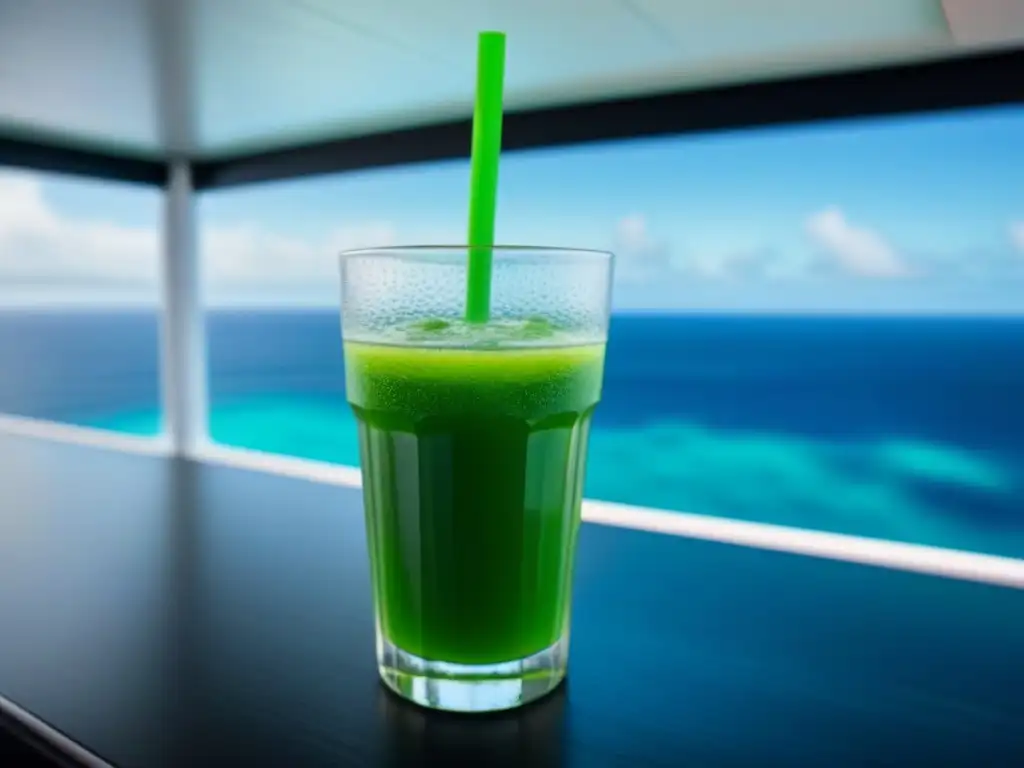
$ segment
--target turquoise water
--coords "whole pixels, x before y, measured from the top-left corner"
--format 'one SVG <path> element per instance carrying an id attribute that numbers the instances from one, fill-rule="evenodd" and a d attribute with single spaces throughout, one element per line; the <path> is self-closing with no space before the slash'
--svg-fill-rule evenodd
<path id="1" fill-rule="evenodd" d="M 593 426 L 586 493 L 588 497 L 631 504 L 1024 558 L 1024 318 L 944 318 L 677 316 L 617 316 L 612 324 L 602 398 Z M 348 465 L 358 464 L 355 421 L 344 401 L 345 373 L 336 311 L 218 311 L 207 316 L 211 435 L 218 443 Z M 143 434 L 158 433 L 160 393 L 157 317 L 151 313 L 7 313 L 0 327 L 0 412 Z"/>
<path id="2" fill-rule="evenodd" d="M 846 440 L 833 442 L 759 431 L 713 428 L 679 420 L 641 426 L 594 428 L 590 443 L 586 492 L 590 498 L 680 511 L 1012 555 L 1024 551 L 1024 532 L 979 527 L 973 519 L 947 513 L 941 501 L 917 493 L 920 484 L 937 482 L 954 495 L 978 498 L 1015 493 L 1013 470 L 985 452 L 920 439 Z M 269 395 L 240 399 L 213 409 L 210 425 L 212 439 L 221 444 L 347 465 L 359 465 L 356 423 L 348 407 L 332 397 Z M 93 426 L 138 434 L 151 434 L 159 428 L 158 415 L 150 410 L 95 419 Z"/>

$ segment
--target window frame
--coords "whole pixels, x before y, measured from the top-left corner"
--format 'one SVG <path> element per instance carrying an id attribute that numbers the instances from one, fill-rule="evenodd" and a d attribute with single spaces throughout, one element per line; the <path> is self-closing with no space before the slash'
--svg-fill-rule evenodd
<path id="1" fill-rule="evenodd" d="M 205 191 L 265 182 L 469 157 L 472 121 L 467 119 L 239 154 L 206 157 L 144 158 L 29 137 L 23 132 L 0 133 L 0 165 L 160 187 L 165 191 L 161 257 L 161 386 L 165 437 L 176 455 L 197 456 L 209 446 L 205 365 L 207 351 L 200 292 L 195 211 L 197 196 Z M 697 134 L 768 126 L 805 124 L 870 117 L 918 114 L 992 106 L 1024 104 L 1024 46 L 927 61 L 710 87 L 564 106 L 508 112 L 505 119 L 502 148 L 507 152 L 645 137 Z"/>
<path id="2" fill-rule="evenodd" d="M 260 471 L 271 471 L 349 486 L 359 485 L 358 471 L 240 450 L 220 451 L 209 441 L 205 368 L 207 349 L 199 283 L 195 212 L 197 195 L 203 191 L 270 181 L 468 157 L 472 123 L 462 120 L 230 156 L 137 158 L 0 131 L 0 165 L 161 187 L 165 193 L 161 259 L 161 389 L 165 433 L 155 438 L 134 438 L 53 423 L 0 416 L 0 430 L 136 452 L 189 457 Z M 819 123 L 833 120 L 917 114 L 1000 105 L 1024 105 L 1024 46 L 924 62 L 724 86 L 568 106 L 512 112 L 506 116 L 503 149 L 511 151 L 645 137 L 708 133 L 773 125 Z M 1017 587 L 1024 588 L 1024 561 L 966 552 L 635 507 L 586 500 L 583 515 L 586 520 L 606 524 Z"/>

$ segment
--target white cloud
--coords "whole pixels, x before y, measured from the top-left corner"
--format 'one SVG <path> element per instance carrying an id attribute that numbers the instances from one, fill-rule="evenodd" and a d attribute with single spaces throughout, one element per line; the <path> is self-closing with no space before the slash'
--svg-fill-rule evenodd
<path id="1" fill-rule="evenodd" d="M 673 264 L 677 270 L 692 276 L 710 280 L 729 281 L 754 277 L 761 279 L 783 279 L 797 276 L 802 273 L 802 266 L 799 262 L 783 258 L 775 250 L 765 247 L 752 246 L 746 247 L 707 249 L 698 249 L 681 254 L 673 259 Z"/>
<path id="2" fill-rule="evenodd" d="M 869 278 L 893 278 L 905 276 L 910 272 L 893 247 L 874 231 L 857 226 L 847 221 L 842 211 L 836 208 L 829 208 L 813 215 L 806 221 L 806 229 L 813 240 L 822 250 L 835 259 L 839 267 L 849 274 Z"/>
<path id="3" fill-rule="evenodd" d="M 694 252 L 690 252 L 673 258 L 672 263 L 677 270 L 697 276 L 709 279 L 728 279 L 734 276 L 738 261 L 739 252 L 708 250 L 701 250 Z"/>
<path id="4" fill-rule="evenodd" d="M 206 228 L 200 235 L 207 297 L 215 303 L 240 299 L 270 300 L 280 291 L 282 300 L 300 293 L 308 300 L 329 301 L 337 294 L 338 272 L 337 256 L 342 251 L 353 248 L 390 245 L 395 242 L 395 229 L 386 223 L 371 222 L 357 227 L 339 228 L 326 237 L 315 241 L 276 234 L 252 225 L 242 225 Z"/>
<path id="5" fill-rule="evenodd" d="M 1012 244 L 1022 253 L 1024 253 L 1024 221 L 1020 221 L 1011 223 L 1009 232 Z"/>
<path id="6" fill-rule="evenodd" d="M 670 251 L 667 244 L 656 239 L 652 235 L 646 218 L 639 214 L 632 214 L 622 218 L 617 222 L 614 233 L 612 249 L 617 258 L 616 271 L 618 278 L 624 281 L 639 283 L 646 282 L 670 266 Z"/>
<path id="7" fill-rule="evenodd" d="M 616 225 L 613 238 L 613 250 L 618 257 L 617 276 L 624 283 L 651 285 L 658 283 L 672 282 L 681 277 L 719 283 L 727 283 L 750 278 L 781 280 L 804 276 L 813 266 L 800 253 L 787 253 L 756 243 L 737 243 L 732 246 L 672 249 L 667 241 L 654 237 L 647 219 L 638 213 L 621 218 Z"/>
<path id="8" fill-rule="evenodd" d="M 41 183 L 30 175 L 0 171 L 0 289 L 7 293 L 49 286 L 65 288 L 75 284 L 85 289 L 102 287 L 131 289 L 141 294 L 146 292 L 155 297 L 159 265 L 157 257 L 159 246 L 158 234 L 154 230 L 138 227 L 125 227 L 108 222 L 66 218 L 57 213 L 44 197 Z"/>
<path id="9" fill-rule="evenodd" d="M 0 303 L 155 302 L 158 292 L 160 262 L 160 233 L 154 229 L 72 217 L 58 211 L 46 197 L 43 183 L 32 175 L 0 171 Z M 198 233 L 207 299 L 215 303 L 238 301 L 281 302 L 334 301 L 337 294 L 337 254 L 344 249 L 392 244 L 395 240 L 394 228 L 386 223 L 372 222 L 354 227 L 342 227 L 317 241 L 275 234 L 258 225 L 212 226 Z"/>

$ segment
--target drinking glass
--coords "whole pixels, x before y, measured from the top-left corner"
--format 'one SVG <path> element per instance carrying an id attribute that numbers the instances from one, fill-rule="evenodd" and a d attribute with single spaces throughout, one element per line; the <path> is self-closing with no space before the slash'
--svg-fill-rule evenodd
<path id="1" fill-rule="evenodd" d="M 528 247 L 488 247 L 492 262 L 490 316 L 486 323 L 465 322 L 466 276 L 470 248 L 421 246 L 353 251 L 342 255 L 342 320 L 347 396 L 358 422 L 366 525 L 376 621 L 378 667 L 384 683 L 400 695 L 428 708 L 475 712 L 513 708 L 554 690 L 566 675 L 573 571 L 591 419 L 600 398 L 608 326 L 613 256 L 599 251 Z"/>

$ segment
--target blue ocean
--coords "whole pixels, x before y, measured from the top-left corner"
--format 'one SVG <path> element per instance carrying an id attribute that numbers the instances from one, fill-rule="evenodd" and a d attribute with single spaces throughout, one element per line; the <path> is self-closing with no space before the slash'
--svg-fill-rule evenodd
<path id="1" fill-rule="evenodd" d="M 1020 557 L 1024 557 L 1024 318 L 626 315 L 613 318 L 603 395 L 591 441 L 586 495 L 603 500 Z M 215 311 L 207 315 L 212 437 L 220 443 L 346 464 L 359 463 L 355 425 L 344 399 L 344 369 L 336 311 Z M 30 312 L 0 311 L 0 411 L 150 435 L 160 430 L 156 315 L 148 312 Z"/>

